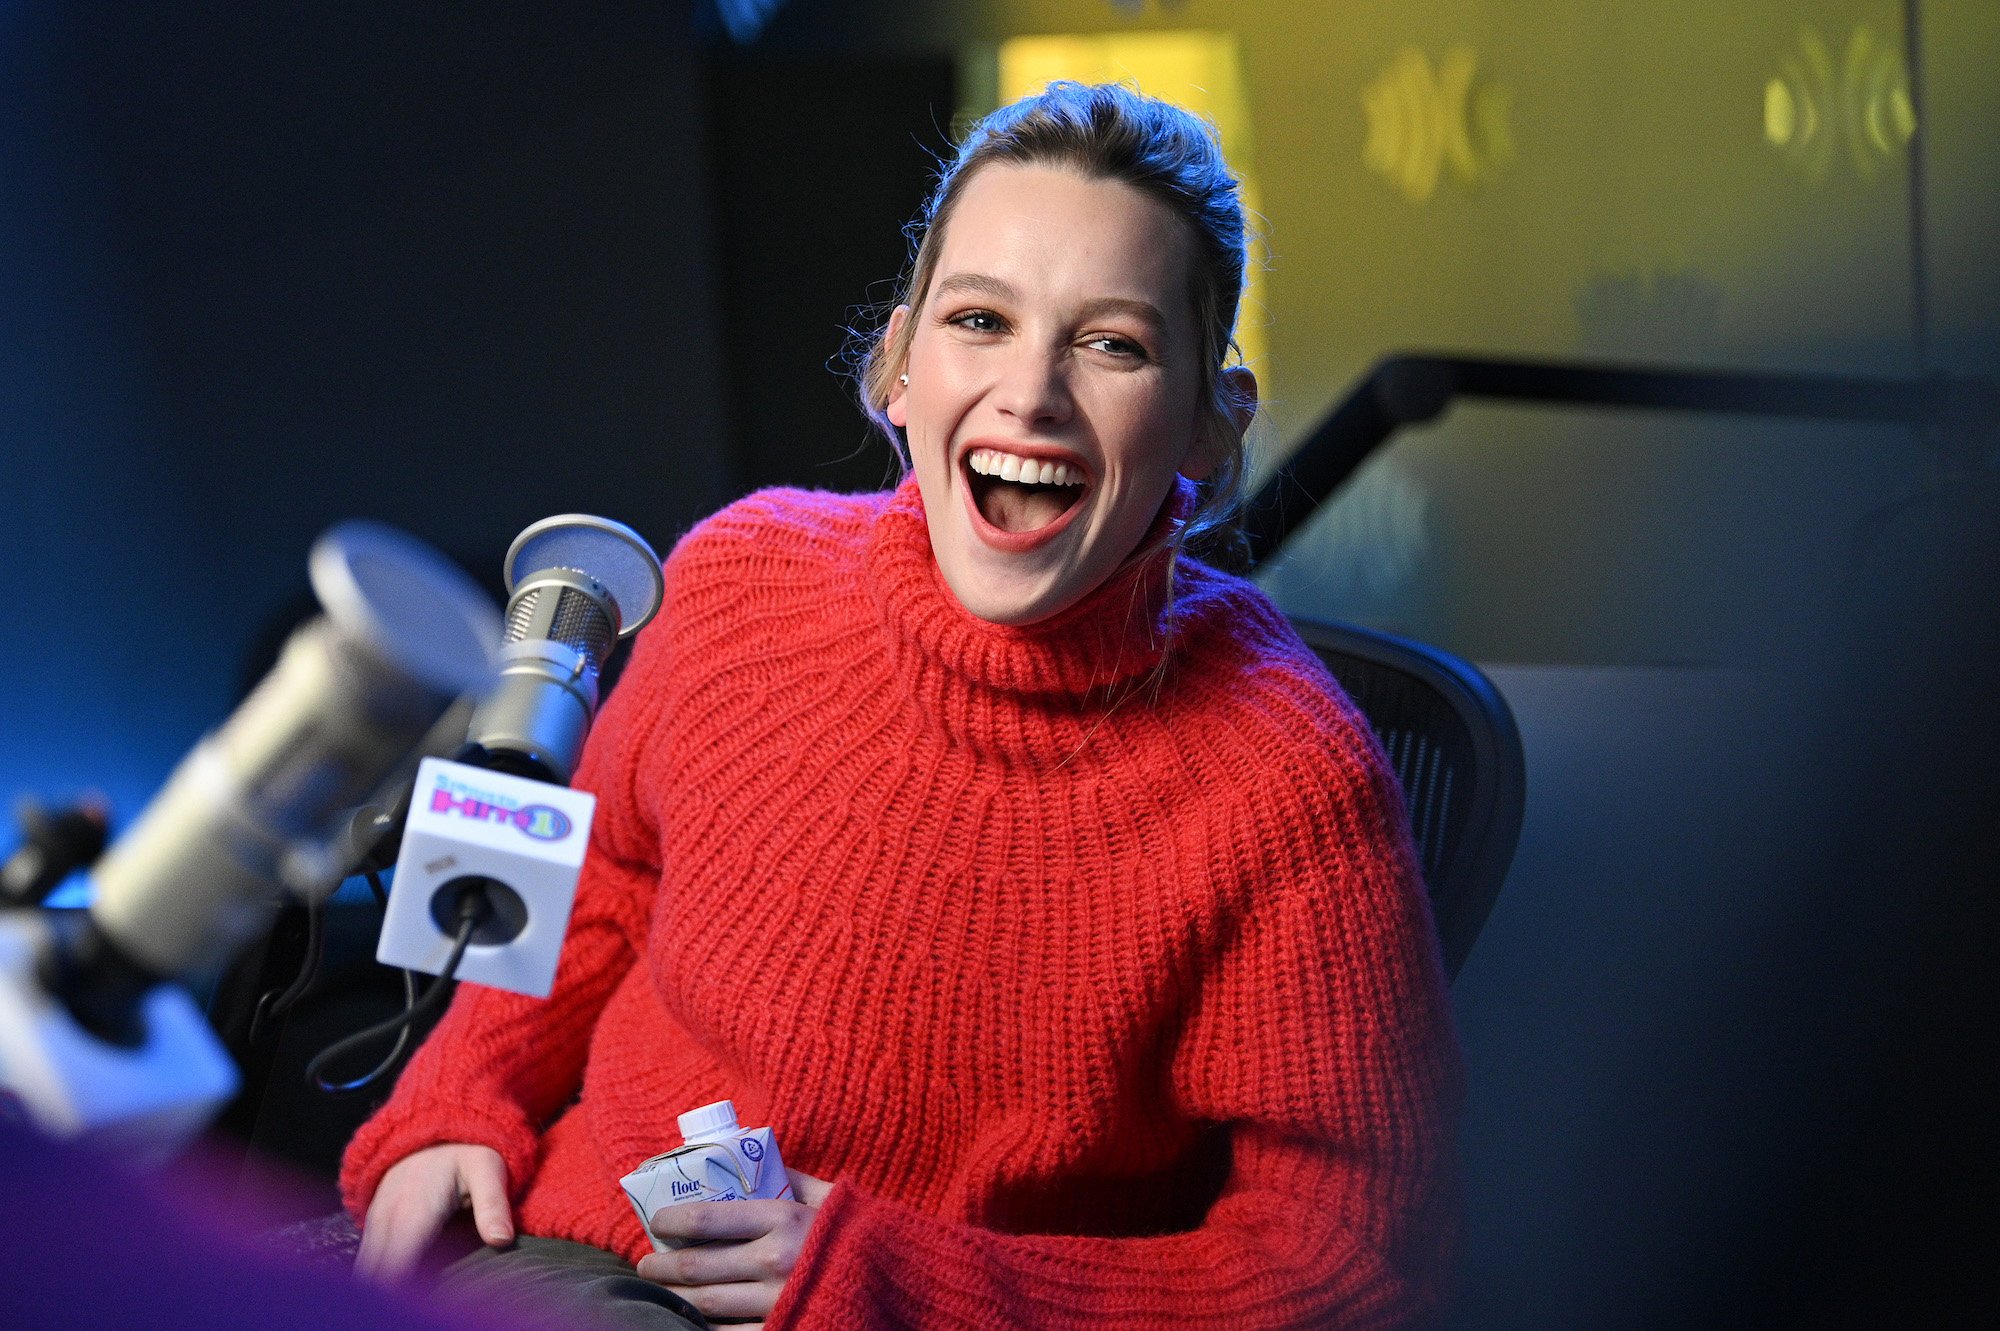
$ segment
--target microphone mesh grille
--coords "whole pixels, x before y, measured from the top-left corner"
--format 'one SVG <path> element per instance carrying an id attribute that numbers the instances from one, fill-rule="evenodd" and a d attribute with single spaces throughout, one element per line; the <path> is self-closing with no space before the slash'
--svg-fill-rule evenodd
<path id="1" fill-rule="evenodd" d="M 585 654 L 593 673 L 600 670 L 616 637 L 615 631 L 602 609 L 593 598 L 575 589 L 540 587 L 523 592 L 509 607 L 504 641 L 509 644 L 523 640 L 528 636 L 542 597 L 553 592 L 558 596 L 547 637 Z"/>

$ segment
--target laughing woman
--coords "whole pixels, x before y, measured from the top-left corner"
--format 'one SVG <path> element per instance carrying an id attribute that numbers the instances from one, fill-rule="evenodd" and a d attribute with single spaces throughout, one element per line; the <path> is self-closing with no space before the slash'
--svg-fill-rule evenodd
<path id="1" fill-rule="evenodd" d="M 1183 550 L 1230 516 L 1257 394 L 1251 372 L 1228 362 L 1246 258 L 1237 190 L 1208 131 L 1181 111 L 1120 88 L 1063 84 L 997 112 L 971 133 L 934 192 L 904 294 L 863 365 L 863 401 L 905 454 L 907 478 L 887 495 L 759 492 L 696 527 L 666 561 L 668 597 L 592 736 L 579 779 L 601 802 L 557 985 L 545 1002 L 469 985 L 345 1157 L 344 1196 L 364 1225 L 363 1269 L 397 1276 L 465 1204 L 490 1248 L 458 1263 L 450 1279 L 566 1290 L 618 1325 L 701 1326 L 703 1317 L 802 1328 L 1256 1328 L 1402 1325 L 1434 1314 L 1451 1217 L 1446 1162 L 1458 1071 L 1442 976 L 1397 789 L 1364 723 L 1267 599 Z M 685 1205 L 657 1213 L 660 1233 L 713 1243 L 654 1255 L 618 1178 L 678 1140 L 677 1113 L 726 1096 L 749 1123 L 770 1123 L 794 1174 L 796 1200 Z"/>

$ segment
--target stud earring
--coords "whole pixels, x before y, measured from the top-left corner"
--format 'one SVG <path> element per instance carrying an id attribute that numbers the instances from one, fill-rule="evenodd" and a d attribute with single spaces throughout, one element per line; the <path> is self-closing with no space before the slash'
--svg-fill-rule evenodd
<path id="1" fill-rule="evenodd" d="M 899 376 L 899 383 L 903 386 L 907 387 L 909 383 L 909 375 L 906 373 Z"/>

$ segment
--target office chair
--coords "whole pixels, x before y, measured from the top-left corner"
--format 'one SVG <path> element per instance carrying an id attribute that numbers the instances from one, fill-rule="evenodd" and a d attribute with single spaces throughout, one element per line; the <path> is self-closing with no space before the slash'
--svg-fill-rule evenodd
<path id="1" fill-rule="evenodd" d="M 1447 976 L 1455 979 L 1496 899 L 1517 845 L 1525 801 L 1525 760 L 1517 726 L 1505 700 L 1474 665 L 1438 649 L 1384 632 L 1294 617 L 1293 626 L 1324 661 L 1377 733 L 1404 793 L 1422 871 L 1438 929 Z"/>

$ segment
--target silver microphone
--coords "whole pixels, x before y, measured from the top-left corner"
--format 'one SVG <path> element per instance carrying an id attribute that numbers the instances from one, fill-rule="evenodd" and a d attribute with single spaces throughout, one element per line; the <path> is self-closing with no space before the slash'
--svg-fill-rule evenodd
<path id="1" fill-rule="evenodd" d="M 322 535 L 310 554 L 310 581 L 326 613 L 295 632 L 272 670 L 230 718 L 191 752 L 136 822 L 96 867 L 91 925 L 113 949 L 157 978 L 185 978 L 220 964 L 267 919 L 277 884 L 305 893 L 327 890 L 343 875 L 342 840 L 351 809 L 373 798 L 456 698 L 490 683 L 500 624 L 490 600 L 463 572 L 421 543 L 381 524 L 349 521 Z"/>
<path id="2" fill-rule="evenodd" d="M 498 682 L 473 713 L 462 758 L 479 766 L 562 785 L 569 781 L 600 700 L 599 680 L 614 643 L 637 632 L 658 612 L 665 588 L 660 560 L 648 543 L 628 526 L 600 517 L 569 513 L 538 521 L 519 534 L 507 553 L 505 571 L 509 594 Z"/>

